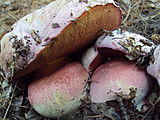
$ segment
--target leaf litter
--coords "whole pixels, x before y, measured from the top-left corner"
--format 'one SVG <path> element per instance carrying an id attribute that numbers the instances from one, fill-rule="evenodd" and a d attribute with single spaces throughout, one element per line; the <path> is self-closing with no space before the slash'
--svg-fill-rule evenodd
<path id="1" fill-rule="evenodd" d="M 99 104 L 92 104 L 88 96 L 82 100 L 83 103 L 80 108 L 80 112 L 75 115 L 67 119 L 72 120 L 160 120 L 160 100 L 159 93 L 160 89 L 158 86 L 157 82 L 154 82 L 153 88 L 147 96 L 148 102 L 149 100 L 148 104 L 144 105 L 142 112 L 137 111 L 131 103 L 130 100 L 123 99 L 121 95 L 117 95 L 119 96 L 117 100 Z M 156 44 L 160 44 L 160 0 L 116 0 L 122 8 L 123 18 L 122 25 L 119 27 L 128 31 L 140 34 L 146 37 L 151 40 Z M 3 71 L 0 71 L 0 120 L 51 120 L 41 116 L 33 110 L 29 103 L 27 96 L 27 89 L 28 83 L 27 78 L 25 78 L 12 82 L 4 75 Z M 47 4 L 53 0 L 33 0 L 35 1 L 29 0 L 0 0 L 0 38 L 5 34 L 3 33 L 10 30 L 12 24 L 25 15 Z"/>

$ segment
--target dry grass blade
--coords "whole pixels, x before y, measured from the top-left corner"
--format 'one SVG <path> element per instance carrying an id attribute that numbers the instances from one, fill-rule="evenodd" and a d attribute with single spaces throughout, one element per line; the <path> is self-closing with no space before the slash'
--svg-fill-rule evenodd
<path id="1" fill-rule="evenodd" d="M 14 96 L 14 90 L 16 89 L 14 89 L 9 102 L 8 106 L 4 115 L 3 120 L 5 120 L 7 116 L 9 110 Z M 15 86 L 15 88 L 16 88 L 16 87 Z"/>

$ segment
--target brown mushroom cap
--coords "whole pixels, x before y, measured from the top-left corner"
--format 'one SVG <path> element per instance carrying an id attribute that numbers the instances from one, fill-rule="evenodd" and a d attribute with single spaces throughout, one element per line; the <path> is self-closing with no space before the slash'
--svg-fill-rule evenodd
<path id="1" fill-rule="evenodd" d="M 85 88 L 86 82 L 85 80 L 89 77 L 88 73 L 87 73 L 79 62 L 74 62 L 67 65 L 56 72 L 48 76 L 33 81 L 29 86 L 28 90 L 28 94 L 29 100 L 33 108 L 39 113 L 44 116 L 52 118 L 60 117 L 75 113 L 81 104 L 81 103 L 80 99 L 84 97 L 85 95 Z"/>
<path id="2" fill-rule="evenodd" d="M 77 50 L 84 48 L 89 44 L 95 40 L 100 34 L 102 29 L 112 30 L 117 29 L 121 22 L 121 11 L 119 7 L 115 4 L 113 0 L 107 0 L 103 1 L 95 0 L 88 0 L 88 2 L 81 2 L 78 0 L 55 0 L 47 6 L 32 13 L 24 17 L 13 25 L 13 30 L 4 36 L 1 41 L 7 41 L 11 42 L 7 45 L 10 45 L 12 49 L 7 52 L 3 51 L 7 49 L 2 49 L 0 62 L 3 70 L 6 74 L 10 72 L 10 65 L 15 65 L 15 72 L 22 76 L 33 71 L 34 70 L 58 57 L 74 52 Z M 10 60 L 4 61 L 6 59 L 4 53 L 10 54 Z M 5 48 L 9 46 L 0 45 Z M 19 50 L 18 45 L 21 46 Z M 4 42 L 1 42 L 2 45 Z"/>

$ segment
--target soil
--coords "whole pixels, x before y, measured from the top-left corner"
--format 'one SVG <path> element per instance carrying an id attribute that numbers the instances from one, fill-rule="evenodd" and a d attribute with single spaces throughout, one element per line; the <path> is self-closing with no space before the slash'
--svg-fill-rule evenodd
<path id="1" fill-rule="evenodd" d="M 152 89 L 148 95 L 147 98 L 149 102 L 144 106 L 142 111 L 140 112 L 134 108 L 133 104 L 128 100 L 122 99 L 120 95 L 117 100 L 101 104 L 92 104 L 88 97 L 82 100 L 83 104 L 80 108 L 80 112 L 74 116 L 67 118 L 61 119 L 60 117 L 59 120 L 118 120 L 160 120 L 160 103 L 158 99 L 160 89 L 155 79 L 153 78 L 154 84 Z M 132 2 L 128 4 L 127 0 L 116 0 L 121 7 L 123 12 L 123 20 L 120 28 L 133 32 L 140 34 L 150 39 L 156 44 L 160 43 L 160 0 L 131 0 Z M 0 119 L 7 120 L 51 120 L 44 117 L 35 112 L 28 102 L 27 93 L 27 89 L 28 83 L 27 78 L 23 78 L 19 80 L 12 82 L 4 79 L 1 72 L 2 77 L 0 79 Z M 27 14 L 35 10 L 44 6 L 54 0 L 0 0 L 0 38 L 10 29 L 12 24 Z"/>

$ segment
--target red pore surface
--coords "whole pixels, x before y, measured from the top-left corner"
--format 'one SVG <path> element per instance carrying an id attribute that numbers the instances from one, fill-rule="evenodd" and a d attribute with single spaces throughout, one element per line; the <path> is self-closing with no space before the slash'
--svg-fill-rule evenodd
<path id="1" fill-rule="evenodd" d="M 133 88 L 137 89 L 136 92 L 135 102 L 137 103 L 140 102 L 147 93 L 148 89 L 148 82 L 147 77 L 145 72 L 136 68 L 134 63 L 129 61 L 123 60 L 113 60 L 111 61 L 106 63 L 102 65 L 98 68 L 96 70 L 93 74 L 92 79 L 93 83 L 92 81 L 90 91 L 91 99 L 92 101 L 98 103 L 104 102 L 117 99 L 116 98 L 116 94 L 114 93 L 121 93 L 125 95 L 129 95 L 130 91 L 131 93 L 130 89 Z"/>

